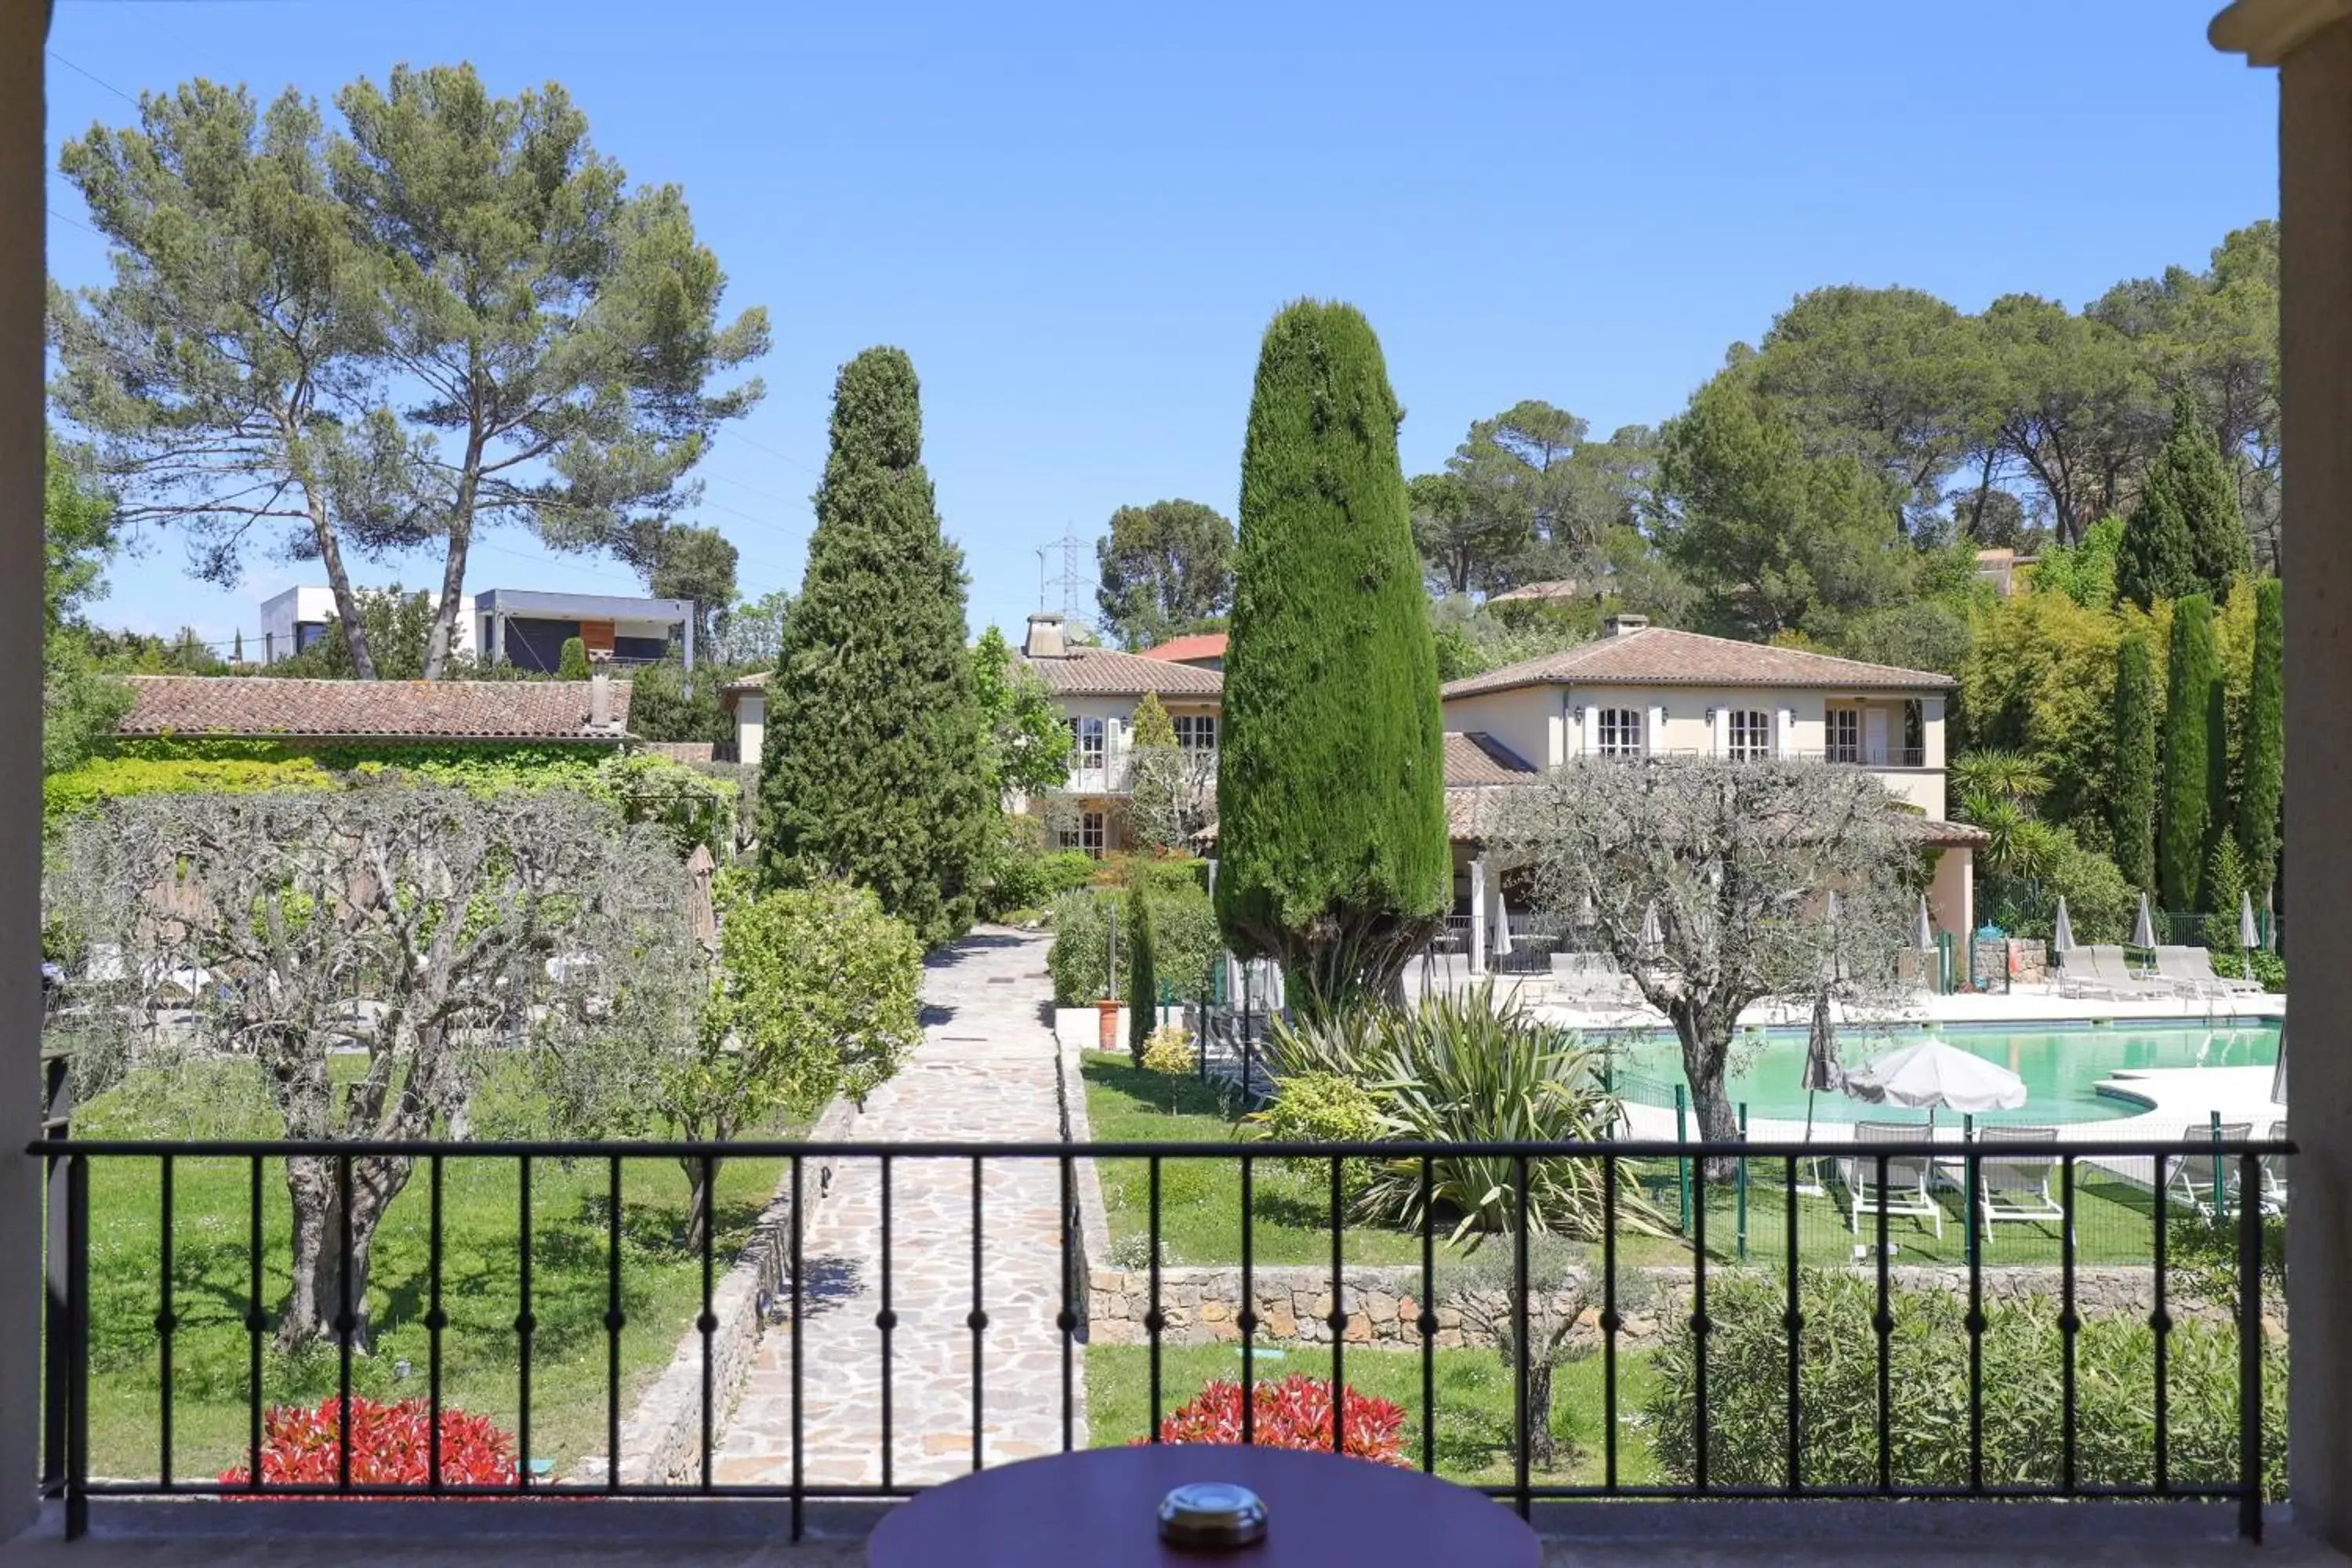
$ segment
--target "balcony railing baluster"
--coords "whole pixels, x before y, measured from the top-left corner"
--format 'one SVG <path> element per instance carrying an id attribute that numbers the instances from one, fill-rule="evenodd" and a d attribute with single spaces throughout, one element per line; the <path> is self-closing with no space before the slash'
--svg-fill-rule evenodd
<path id="1" fill-rule="evenodd" d="M 2262 1537 L 2263 1497 L 2263 1398 L 2262 1279 L 2263 1241 L 2261 1157 L 2249 1150 L 2240 1155 L 2238 1220 L 2239 1453 L 2240 1531 L 2245 1540 L 2258 1544 Z"/>
<path id="2" fill-rule="evenodd" d="M 1433 1173 L 1432 1158 L 1424 1154 L 1420 1161 L 1421 1269 L 1415 1328 L 1420 1347 L 1423 1414 L 1422 1468 L 1427 1473 L 1434 1473 L 1437 1414 L 1434 1381 L 1434 1341 L 1437 1326 L 1434 1305 L 1434 1257 Z"/>
<path id="3" fill-rule="evenodd" d="M 159 1342 L 159 1479 L 166 1492 L 173 1488 L 173 1436 L 174 1384 L 173 1354 L 176 1321 L 173 1300 L 174 1202 L 174 1156 L 167 1152 L 159 1159 L 160 1216 L 159 1258 L 159 1302 L 155 1321 Z"/>
<path id="4" fill-rule="evenodd" d="M 264 1483 L 263 1335 L 267 1325 L 264 1291 L 263 1163 L 257 1154 L 249 1160 L 249 1289 L 246 1325 L 247 1330 L 249 1359 L 248 1385 L 248 1478 L 251 1489 L 259 1490 Z M 437 1311 L 438 1250 L 437 1242 L 438 1185 L 435 1186 L 435 1242 L 433 1260 L 436 1287 L 435 1306 Z M 437 1443 L 437 1377 L 434 1427 Z"/>
<path id="5" fill-rule="evenodd" d="M 1329 1220 L 1331 1231 L 1331 1268 L 1330 1288 L 1332 1306 L 1330 1316 L 1333 1452 L 1345 1453 L 1345 1375 L 1343 1364 L 1345 1333 L 1349 1319 L 1345 1302 L 1343 1251 L 1344 1229 L 1342 1158 L 1335 1154 L 1329 1161 Z"/>
<path id="6" fill-rule="evenodd" d="M 531 1192 L 532 1159 L 525 1154 L 519 1163 L 518 1226 L 519 1309 L 514 1323 L 519 1351 L 517 1458 L 514 1485 L 518 1492 L 529 1490 L 532 1477 L 530 1436 L 531 1432 L 532 1360 L 535 1324 L 532 1298 Z"/>
<path id="7" fill-rule="evenodd" d="M 616 1155 L 608 1160 L 606 1230 L 607 1259 L 607 1303 L 604 1323 L 607 1344 L 606 1432 L 606 1490 L 615 1490 L 621 1482 L 621 1393 L 623 1381 L 621 1333 L 625 1321 L 623 1302 L 622 1259 L 623 1171 L 622 1159 Z"/>

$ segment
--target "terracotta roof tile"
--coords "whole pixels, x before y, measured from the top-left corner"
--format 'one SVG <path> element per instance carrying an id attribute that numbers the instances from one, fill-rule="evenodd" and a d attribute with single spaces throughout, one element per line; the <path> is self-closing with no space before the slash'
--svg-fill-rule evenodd
<path id="1" fill-rule="evenodd" d="M 1063 655 L 1036 658 L 1025 661 L 1055 696 L 1140 696 L 1148 691 L 1165 696 L 1220 698 L 1223 679 L 1220 672 L 1155 658 L 1087 647 Z"/>
<path id="2" fill-rule="evenodd" d="M 1525 783 L 1538 770 L 1495 738 L 1482 731 L 1448 732 L 1444 735 L 1444 780 L 1448 788 L 1483 784 Z"/>
<path id="3" fill-rule="evenodd" d="M 132 676 L 133 704 L 117 729 L 124 737 L 189 736 L 321 739 L 438 739 L 617 742 L 625 739 L 633 686 L 626 679 L 611 682 L 612 728 L 590 730 L 591 684 L 583 681 L 371 681 L 235 677 Z"/>
<path id="4" fill-rule="evenodd" d="M 1176 662 L 1224 658 L 1228 647 L 1228 634 L 1220 632 L 1181 636 L 1141 652 L 1140 657 Z"/>
<path id="5" fill-rule="evenodd" d="M 1533 685 L 1567 683 L 1804 688 L 1838 690 L 1857 689 L 1920 690 L 1953 689 L 1958 682 L 1944 674 L 1878 665 L 1807 651 L 1652 626 L 1601 638 L 1444 685 L 1441 695 L 1452 699 Z"/>

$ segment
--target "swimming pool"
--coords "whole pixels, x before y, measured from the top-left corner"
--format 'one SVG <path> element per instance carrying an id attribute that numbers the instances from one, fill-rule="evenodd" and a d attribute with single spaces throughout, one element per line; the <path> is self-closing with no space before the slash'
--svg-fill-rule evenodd
<path id="1" fill-rule="evenodd" d="M 2127 1019 L 2105 1026 L 1946 1025 L 1934 1032 L 1916 1026 L 1840 1028 L 1840 1058 L 1849 1069 L 1930 1034 L 2019 1073 L 2028 1089 L 2027 1105 L 2019 1111 L 1989 1113 L 1979 1120 L 2043 1124 L 2096 1121 L 2132 1115 L 2143 1109 L 2131 1101 L 2095 1093 L 2095 1086 L 2120 1069 L 2265 1066 L 2275 1062 L 2279 1028 L 2275 1020 L 2239 1020 L 2225 1026 Z M 1735 1040 L 1729 1087 L 1734 1101 L 1746 1103 L 1752 1120 L 1804 1121 L 1808 1097 L 1800 1088 L 1809 1037 L 1802 1027 L 1742 1032 Z M 1673 1087 L 1684 1081 L 1678 1042 L 1670 1032 L 1647 1030 L 1586 1036 L 1588 1043 L 1607 1048 L 1619 1090 L 1631 1100 L 1670 1104 Z M 1843 1122 L 1888 1115 L 1890 1110 L 1833 1093 L 1814 1097 L 1814 1121 Z"/>

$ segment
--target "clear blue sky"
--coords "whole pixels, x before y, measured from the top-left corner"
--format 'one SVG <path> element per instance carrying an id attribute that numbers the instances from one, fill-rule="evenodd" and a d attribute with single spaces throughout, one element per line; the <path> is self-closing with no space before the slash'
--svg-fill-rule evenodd
<path id="1" fill-rule="evenodd" d="M 50 63 L 50 142 L 131 116 L 134 96 L 198 75 L 318 95 L 398 63 L 474 62 L 499 92 L 561 79 L 634 180 L 680 184 L 740 304 L 765 304 L 773 322 L 765 404 L 714 449 L 702 515 L 740 545 L 746 593 L 798 586 L 835 368 L 867 344 L 903 345 L 923 376 L 929 461 L 947 528 L 969 555 L 973 624 L 1017 625 L 1038 598 L 1038 548 L 1070 530 L 1091 541 L 1117 505 L 1185 495 L 1232 512 L 1255 342 L 1272 311 L 1302 293 L 1351 300 L 1380 330 L 1401 400 L 1408 472 L 1436 466 L 1474 420 L 1528 396 L 1564 405 L 1602 430 L 1673 416 L 1735 339 L 1753 340 L 1796 291 L 1837 281 L 1919 286 L 1969 309 L 2019 289 L 2079 304 L 2119 279 L 2202 261 L 2227 229 L 2276 212 L 2273 81 L 2203 41 L 2215 0 L 1739 0 L 1623 5 L 1512 0 L 1483 7 L 1212 0 L 1179 6 L 746 4 L 732 0 L 58 0 Z M 152 631 L 254 629 L 259 598 L 317 570 L 259 561 L 236 594 L 188 580 L 178 543 L 161 537 L 117 568 L 98 620 Z M 512 532 L 476 554 L 467 585 L 635 590 L 635 577 L 608 559 L 553 558 Z M 51 179 L 53 270 L 68 283 L 101 278 L 104 255 L 70 186 Z M 421 559 L 364 568 L 363 581 L 436 582 L 438 565 Z"/>

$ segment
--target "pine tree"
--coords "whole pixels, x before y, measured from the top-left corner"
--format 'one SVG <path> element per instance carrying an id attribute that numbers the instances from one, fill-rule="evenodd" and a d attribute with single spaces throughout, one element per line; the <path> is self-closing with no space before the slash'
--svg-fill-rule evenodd
<path id="1" fill-rule="evenodd" d="M 803 591 L 788 622 L 772 682 L 761 794 L 767 835 L 762 870 L 770 885 L 791 886 L 839 876 L 873 889 L 887 911 L 911 923 L 927 943 L 948 940 L 969 928 L 992 806 L 982 756 L 982 722 L 967 647 L 962 553 L 943 537 L 920 451 L 919 385 L 908 356 L 894 347 L 866 350 L 843 368 L 836 383 L 829 456 L 818 494 Z"/>
<path id="2" fill-rule="evenodd" d="M 237 628 L 233 635 L 232 663 L 241 667 L 245 662 L 245 658 L 241 628 Z"/>
<path id="3" fill-rule="evenodd" d="M 1129 1042 L 1134 1063 L 1140 1067 L 1155 1024 L 1159 984 L 1156 971 L 1155 938 L 1149 902 L 1140 878 L 1131 887 L 1127 901 L 1128 965 Z"/>
<path id="4" fill-rule="evenodd" d="M 2256 584 L 2256 617 L 2252 679 L 2242 740 L 2241 787 L 2237 802 L 2236 831 L 2246 882 L 2257 894 L 2266 894 L 2275 882 L 2282 839 L 2280 813 L 2284 779 L 2283 583 L 2269 577 Z"/>
<path id="5" fill-rule="evenodd" d="M 2116 863 L 2130 887 L 2152 893 L 2156 888 L 2156 825 L 2158 759 L 2155 691 L 2148 647 L 2144 637 L 2131 636 L 2120 646 L 2112 714 L 2112 764 L 2110 772 L 2110 805 Z"/>
<path id="6" fill-rule="evenodd" d="M 2158 884 L 2163 907 L 2171 912 L 2199 910 L 2210 796 L 2209 730 L 2210 692 L 2217 678 L 2210 600 L 2193 594 L 2175 603 L 2168 655 L 2158 858 Z"/>
<path id="7" fill-rule="evenodd" d="M 2147 608 L 2156 600 L 2200 591 L 2220 598 L 2234 579 L 2251 570 L 2251 550 L 2234 481 L 2212 438 L 2198 419 L 2193 401 L 2185 392 L 2175 400 L 2172 433 L 2150 468 L 2143 487 L 2140 504 L 2128 521 L 2117 563 L 2117 584 L 2122 595 Z"/>
<path id="8" fill-rule="evenodd" d="M 1293 1004 L 1315 1016 L 1365 991 L 1384 991 L 1444 911 L 1450 883 L 1435 658 L 1397 448 L 1398 407 L 1376 336 L 1360 312 L 1347 305 L 1302 300 L 1281 310 L 1266 331 L 1257 368 L 1243 460 L 1240 527 L 1219 774 L 1219 917 L 1236 952 L 1281 961 Z"/>

